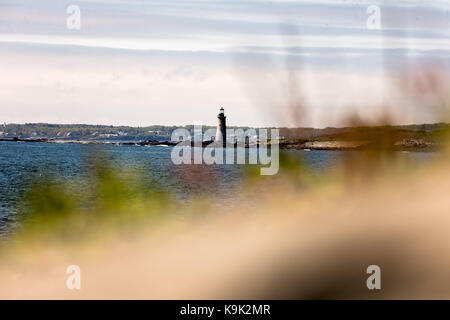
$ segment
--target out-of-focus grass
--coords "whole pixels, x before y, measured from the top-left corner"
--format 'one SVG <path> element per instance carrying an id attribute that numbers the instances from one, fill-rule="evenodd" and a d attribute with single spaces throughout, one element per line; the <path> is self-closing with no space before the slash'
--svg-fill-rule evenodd
<path id="1" fill-rule="evenodd" d="M 134 234 L 137 229 L 150 227 L 172 219 L 176 210 L 180 212 L 174 216 L 207 216 L 211 209 L 209 196 L 203 194 L 190 204 L 178 204 L 174 197 L 157 183 L 144 182 L 139 172 L 109 164 L 102 155 L 91 159 L 90 169 L 84 177 L 69 181 L 50 174 L 37 177 L 32 181 L 24 198 L 25 205 L 21 209 L 20 227 L 15 237 L 24 243 L 34 241 L 46 242 L 54 240 L 67 243 L 98 238 L 108 233 L 130 235 Z M 307 162 L 289 152 L 280 151 L 280 169 L 278 175 L 268 177 L 260 175 L 260 165 L 247 166 L 243 182 L 243 193 L 245 197 L 255 199 L 270 190 L 289 190 L 297 193 L 299 197 L 327 189 L 343 190 L 351 186 L 366 185 L 369 179 L 372 185 L 377 181 L 410 173 L 418 168 L 414 162 L 402 157 L 400 153 L 391 148 L 393 140 L 388 131 L 382 130 L 378 139 L 374 139 L 371 147 L 365 150 L 345 153 L 340 162 L 334 169 L 326 172 L 310 168 Z"/>
<path id="2" fill-rule="evenodd" d="M 259 176 L 259 166 L 249 166 L 241 196 L 248 201 L 236 200 L 231 208 L 210 206 L 208 196 L 181 206 L 154 184 L 145 184 L 137 174 L 122 167 L 112 167 L 99 155 L 91 170 L 83 180 L 69 182 L 50 176 L 35 180 L 26 196 L 20 231 L 15 235 L 22 249 L 20 259 L 14 245 L 3 254 L 0 266 L 1 298 L 154 298 L 158 299 L 269 298 L 450 298 L 450 284 L 445 282 L 450 266 L 449 244 L 450 204 L 448 193 L 450 186 L 449 149 L 444 147 L 435 160 L 422 167 L 406 159 L 392 147 L 396 134 L 388 129 L 366 135 L 359 131 L 347 138 L 355 140 L 370 140 L 370 147 L 365 150 L 347 153 L 337 167 L 329 172 L 318 172 L 309 168 L 306 162 L 285 152 L 280 153 L 280 173 L 275 176 Z M 78 264 L 82 269 L 83 289 L 77 293 L 65 288 L 65 268 L 70 264 Z M 366 285 L 366 268 L 372 264 L 380 265 L 382 272 L 382 291 L 368 291 Z M 202 174 L 191 167 L 186 167 L 185 181 L 193 184 Z M 82 249 L 96 247 L 101 240 L 100 249 L 85 255 Z M 376 124 L 389 124 L 389 117 L 383 116 Z M 448 133 L 442 132 L 442 142 L 448 146 Z M 170 224 L 182 217 L 182 224 Z M 353 125 L 364 126 L 368 123 L 359 122 Z"/>
<path id="3" fill-rule="evenodd" d="M 170 200 L 156 191 L 140 188 L 137 177 L 129 174 L 123 175 L 106 165 L 94 170 L 88 179 L 91 184 L 85 198 L 76 199 L 76 188 L 45 177 L 46 183 L 32 187 L 28 196 L 30 207 L 19 236 L 23 251 L 13 250 L 3 256 L 0 272 L 3 288 L 0 297 L 13 298 L 164 298 L 180 299 L 217 298 L 308 298 L 397 298 L 450 297 L 450 287 L 441 281 L 450 262 L 448 254 L 448 233 L 450 205 L 447 195 L 450 170 L 445 154 L 436 163 L 417 167 L 390 156 L 390 166 L 367 164 L 356 167 L 351 179 L 349 168 L 336 170 L 320 177 L 310 172 L 306 164 L 291 157 L 281 156 L 280 175 L 273 177 L 253 177 L 251 184 L 259 186 L 247 194 L 256 202 L 249 208 L 245 203 L 236 203 L 232 209 L 217 210 L 201 202 L 185 206 L 170 205 Z M 71 264 L 80 265 L 82 272 L 82 288 L 79 292 L 65 289 L 65 268 Z M 367 265 L 379 264 L 382 271 L 382 291 L 372 292 L 365 287 Z M 166 223 L 179 216 L 183 216 L 183 222 L 177 225 Z M 358 151 L 361 162 L 368 156 Z M 366 170 L 374 170 L 368 177 Z"/>
<path id="4" fill-rule="evenodd" d="M 26 197 L 28 204 L 23 214 L 22 227 L 16 235 L 22 251 L 13 246 L 2 254 L 0 272 L 3 288 L 0 297 L 7 298 L 154 298 L 158 299 L 267 298 L 397 298 L 450 297 L 450 286 L 441 285 L 441 274 L 450 264 L 447 247 L 450 205 L 447 195 L 450 172 L 448 155 L 442 153 L 435 162 L 422 166 L 403 160 L 400 153 L 382 148 L 348 153 L 337 167 L 329 172 L 317 172 L 308 167 L 307 162 L 283 152 L 280 156 L 280 173 L 274 177 L 259 176 L 259 168 L 251 165 L 243 195 L 251 204 L 238 200 L 231 208 L 210 206 L 205 198 L 181 206 L 155 185 L 143 183 L 139 175 L 122 167 L 112 167 L 100 157 L 84 180 L 67 182 L 48 176 L 37 180 L 32 184 Z M 382 269 L 382 292 L 371 292 L 365 287 L 366 267 L 377 263 Z M 66 267 L 72 264 L 80 265 L 82 272 L 82 288 L 79 292 L 65 289 Z"/>
<path id="5" fill-rule="evenodd" d="M 139 176 L 139 172 L 130 169 L 115 167 L 107 162 L 100 153 L 99 156 L 90 167 L 84 177 L 69 181 L 50 174 L 35 177 L 30 184 L 27 192 L 24 196 L 24 203 L 20 212 L 21 221 L 15 237 L 22 242 L 48 241 L 71 242 L 97 238 L 108 233 L 121 233 L 127 235 L 133 234 L 140 225 L 150 226 L 159 223 L 162 216 L 171 214 L 176 204 L 175 199 L 165 190 L 156 183 L 147 183 Z"/>

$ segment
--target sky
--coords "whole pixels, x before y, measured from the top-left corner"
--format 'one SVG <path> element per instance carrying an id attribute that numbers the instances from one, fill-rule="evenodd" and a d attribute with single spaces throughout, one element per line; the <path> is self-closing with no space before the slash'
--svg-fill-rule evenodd
<path id="1" fill-rule="evenodd" d="M 435 122 L 439 116 L 433 108 L 439 101 L 436 97 L 414 95 L 413 77 L 426 78 L 428 69 L 438 70 L 441 84 L 450 80 L 450 0 L 343 1 L 337 0 L 286 0 L 282 1 L 240 0 L 207 1 L 203 0 L 94 0 L 90 1 L 32 0 L 0 0 L 0 122 L 11 123 L 39 122 L 145 126 L 150 125 L 183 125 L 201 122 L 206 125 L 215 125 L 219 107 L 224 107 L 229 125 L 254 126 L 342 126 L 351 115 L 372 119 L 388 111 L 394 122 L 401 124 Z M 70 9 L 72 5 L 79 9 L 79 19 Z M 378 17 L 372 6 L 379 8 Z"/>

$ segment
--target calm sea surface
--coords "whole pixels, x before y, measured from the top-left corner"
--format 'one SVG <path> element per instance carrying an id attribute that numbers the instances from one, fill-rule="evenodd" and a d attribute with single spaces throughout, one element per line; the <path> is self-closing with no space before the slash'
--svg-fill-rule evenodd
<path id="1" fill-rule="evenodd" d="M 188 201 L 191 196 L 198 194 L 205 194 L 226 201 L 238 193 L 245 170 L 244 166 L 231 165 L 209 166 L 177 166 L 173 164 L 170 158 L 172 147 L 156 147 L 106 145 L 58 144 L 40 143 L 0 142 L 0 237 L 5 234 L 16 225 L 17 211 L 22 202 L 23 193 L 27 182 L 46 173 L 56 175 L 67 181 L 80 178 L 87 174 L 93 162 L 86 160 L 100 153 L 116 168 L 136 171 L 144 181 L 168 189 L 179 199 Z M 331 151 L 287 151 L 292 155 L 300 157 L 309 164 L 311 168 L 320 171 L 332 168 L 344 157 L 346 152 Z M 408 153 L 403 156 L 423 160 L 430 159 L 433 155 L 429 153 Z"/>

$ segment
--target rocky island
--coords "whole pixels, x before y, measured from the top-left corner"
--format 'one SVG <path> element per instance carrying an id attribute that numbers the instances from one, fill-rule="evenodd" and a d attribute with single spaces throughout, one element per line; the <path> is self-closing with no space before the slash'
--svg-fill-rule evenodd
<path id="1" fill-rule="evenodd" d="M 450 132 L 450 125 L 446 123 L 400 126 L 376 126 L 314 129 L 316 128 L 279 128 L 280 136 L 279 145 L 280 149 L 309 150 L 362 150 L 373 147 L 380 147 L 387 148 L 397 151 L 434 151 L 439 150 Z M 172 132 L 177 127 L 161 126 L 153 126 L 142 128 L 105 126 L 83 125 L 28 124 L 5 124 L 0 132 L 0 141 L 56 143 L 99 144 L 110 144 L 126 146 L 134 145 L 141 146 L 173 146 L 178 143 L 170 141 Z M 204 148 L 213 141 L 205 141 L 201 144 Z M 188 130 L 193 130 L 193 126 L 184 126 Z M 205 129 L 214 128 L 205 126 Z M 246 147 L 250 147 L 247 142 Z"/>

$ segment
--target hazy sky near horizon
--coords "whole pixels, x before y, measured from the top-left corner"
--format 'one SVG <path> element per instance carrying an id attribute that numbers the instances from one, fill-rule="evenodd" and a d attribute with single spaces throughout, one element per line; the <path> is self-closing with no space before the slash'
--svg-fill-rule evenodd
<path id="1" fill-rule="evenodd" d="M 424 123 L 438 120 L 432 106 L 436 104 L 436 97 L 407 95 L 400 89 L 413 77 L 426 78 L 427 69 L 438 70 L 442 84 L 450 79 L 450 0 L 345 1 L 335 0 L 286 0 L 282 1 L 238 0 L 209 1 L 203 0 L 94 0 L 90 1 L 30 0 L 0 0 L 0 121 L 8 123 L 39 122 L 105 124 L 142 126 L 156 124 L 182 125 L 200 122 L 213 125 L 219 108 L 224 106 L 230 125 L 269 126 L 339 126 L 352 112 L 371 120 L 388 109 L 397 123 Z M 66 26 L 68 5 L 77 5 L 81 11 L 81 29 L 69 30 Z M 381 15 L 381 30 L 367 29 L 367 8 L 372 5 L 379 6 Z"/>

